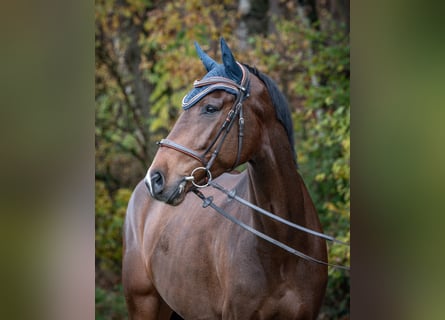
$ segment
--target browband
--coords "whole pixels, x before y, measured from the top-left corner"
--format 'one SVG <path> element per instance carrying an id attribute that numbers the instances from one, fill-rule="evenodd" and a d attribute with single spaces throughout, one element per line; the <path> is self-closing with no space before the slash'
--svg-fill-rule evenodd
<path id="1" fill-rule="evenodd" d="M 244 66 L 237 62 L 242 71 L 242 75 L 241 84 L 227 78 L 219 76 L 215 76 L 202 79 L 194 81 L 194 88 L 200 88 L 205 86 L 209 86 L 194 96 L 187 102 L 185 100 L 187 95 L 183 97 L 182 104 L 182 108 L 185 110 L 189 108 L 205 96 L 211 92 L 217 90 L 226 90 L 233 94 L 238 95 L 240 91 L 244 92 L 245 98 L 249 96 L 248 90 L 249 88 L 249 81 L 247 73 Z"/>

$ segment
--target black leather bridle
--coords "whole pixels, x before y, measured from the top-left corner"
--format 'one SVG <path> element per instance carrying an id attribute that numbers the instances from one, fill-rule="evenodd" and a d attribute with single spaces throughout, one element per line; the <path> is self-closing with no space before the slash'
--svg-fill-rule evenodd
<path id="1" fill-rule="evenodd" d="M 249 84 L 250 80 L 248 71 L 245 67 L 238 63 L 243 73 L 241 84 L 227 78 L 217 76 L 195 81 L 193 87 L 198 88 L 207 86 L 207 88 L 199 94 L 200 98 L 213 90 L 226 88 L 237 91 L 235 101 L 231 109 L 228 113 L 225 120 L 210 144 L 203 153 L 199 153 L 189 148 L 167 139 L 163 139 L 158 142 L 159 147 L 166 147 L 175 150 L 199 161 L 203 166 L 194 169 L 190 176 L 184 178 L 190 181 L 197 187 L 205 187 L 212 180 L 212 176 L 210 170 L 216 159 L 222 147 L 224 142 L 234 123 L 238 116 L 238 145 L 237 156 L 232 168 L 233 170 L 239 163 L 243 144 L 244 128 L 243 105 L 244 100 L 249 96 Z M 193 175 L 197 170 L 202 170 L 206 171 L 207 179 L 206 184 L 200 185 L 196 183 Z M 211 152 L 213 152 L 208 162 L 206 157 Z"/>

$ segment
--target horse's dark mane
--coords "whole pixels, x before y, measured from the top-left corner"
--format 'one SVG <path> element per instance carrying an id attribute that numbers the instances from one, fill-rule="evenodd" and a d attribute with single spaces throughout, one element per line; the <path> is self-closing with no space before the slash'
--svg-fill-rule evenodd
<path id="1" fill-rule="evenodd" d="M 287 134 L 289 142 L 291 146 L 294 157 L 294 161 L 297 166 L 297 160 L 294 142 L 294 133 L 292 119 L 287 100 L 283 94 L 279 89 L 277 85 L 271 78 L 257 70 L 256 68 L 251 66 L 245 65 L 251 73 L 258 77 L 265 85 L 267 89 L 272 101 L 275 108 L 277 118 L 283 126 Z"/>

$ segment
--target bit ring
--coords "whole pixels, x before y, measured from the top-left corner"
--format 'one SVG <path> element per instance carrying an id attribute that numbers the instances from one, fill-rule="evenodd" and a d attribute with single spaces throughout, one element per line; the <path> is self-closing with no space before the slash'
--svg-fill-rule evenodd
<path id="1" fill-rule="evenodd" d="M 202 188 L 207 187 L 212 180 L 212 176 L 210 170 L 204 167 L 197 167 L 191 172 L 190 176 L 185 177 L 184 179 L 187 181 L 191 181 L 194 186 L 198 188 Z M 198 170 L 202 170 L 206 171 L 207 180 L 205 184 L 201 185 L 195 182 L 195 178 L 194 175 Z"/>

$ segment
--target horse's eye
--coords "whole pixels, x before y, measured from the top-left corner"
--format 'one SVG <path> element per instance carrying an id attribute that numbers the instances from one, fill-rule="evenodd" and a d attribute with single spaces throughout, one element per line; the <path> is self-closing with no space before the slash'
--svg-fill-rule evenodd
<path id="1" fill-rule="evenodd" d="M 212 114 L 218 112 L 219 110 L 220 109 L 215 106 L 211 105 L 206 105 L 203 109 L 204 113 L 208 114 Z"/>

